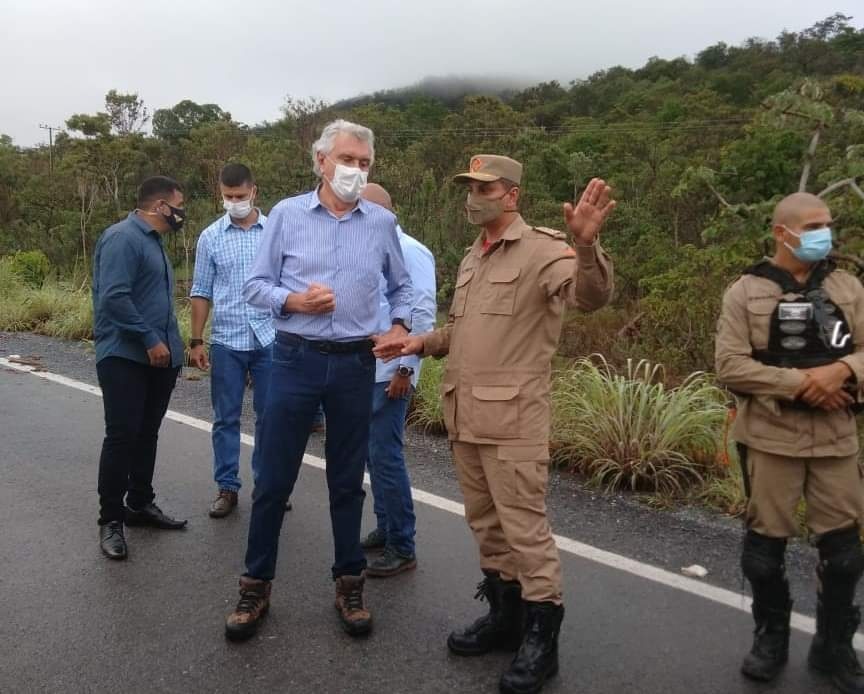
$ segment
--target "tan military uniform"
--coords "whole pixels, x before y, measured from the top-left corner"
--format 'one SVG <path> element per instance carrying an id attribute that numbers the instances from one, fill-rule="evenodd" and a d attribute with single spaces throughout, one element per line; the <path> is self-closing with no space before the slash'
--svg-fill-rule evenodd
<path id="1" fill-rule="evenodd" d="M 545 495 L 548 476 L 551 360 L 559 341 L 565 305 L 588 311 L 605 306 L 612 294 L 612 262 L 598 245 L 572 249 L 561 232 L 528 226 L 519 216 L 484 254 L 482 233 L 461 262 L 447 325 L 425 337 L 424 356 L 449 356 L 442 384 L 443 410 L 466 507 L 466 517 L 478 541 L 482 568 L 499 571 L 505 580 L 520 579 L 524 600 L 561 602 L 561 572 L 557 551 L 546 516 Z"/>
<path id="2" fill-rule="evenodd" d="M 813 534 L 821 534 L 857 524 L 862 512 L 862 489 L 856 421 L 850 410 L 827 412 L 817 409 L 801 410 L 788 407 L 805 378 L 801 370 L 764 365 L 752 357 L 753 351 L 767 349 L 772 315 L 780 298 L 793 299 L 793 294 L 784 295 L 777 283 L 761 277 L 745 274 L 726 290 L 717 329 L 715 358 L 719 380 L 740 396 L 737 416 L 732 431 L 733 439 L 748 446 L 748 469 L 752 493 L 747 508 L 747 527 L 760 534 L 770 537 L 788 537 L 797 534 L 796 507 L 803 494 L 807 503 L 807 525 Z M 853 334 L 856 352 L 840 359 L 850 366 L 859 384 L 864 384 L 864 288 L 854 276 L 838 270 L 826 277 L 824 288 L 831 300 L 842 310 Z"/>

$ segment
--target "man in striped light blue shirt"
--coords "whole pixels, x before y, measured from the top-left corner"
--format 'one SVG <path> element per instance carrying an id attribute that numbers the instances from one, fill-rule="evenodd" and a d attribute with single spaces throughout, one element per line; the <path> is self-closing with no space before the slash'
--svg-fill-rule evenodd
<path id="1" fill-rule="evenodd" d="M 226 620 L 226 635 L 234 640 L 252 637 L 268 609 L 285 502 L 293 490 L 317 408 L 322 403 L 327 420 L 326 469 L 335 552 L 332 575 L 336 583 L 336 606 L 344 629 L 353 636 L 369 632 L 372 618 L 362 599 L 366 562 L 360 543 L 360 526 L 364 496 L 362 484 L 368 446 L 375 367 L 371 338 L 378 332 L 379 280 L 384 275 L 392 325 L 386 336 L 407 335 L 413 292 L 397 236 L 395 215 L 382 207 L 359 198 L 374 158 L 373 135 L 368 128 L 339 120 L 327 125 L 313 147 L 313 168 L 322 181 L 315 191 L 283 200 L 272 209 L 243 294 L 251 305 L 271 310 L 277 332 L 267 401 L 259 437 L 260 469 L 254 492 L 244 572 L 240 580 L 240 602 Z"/>
<path id="2" fill-rule="evenodd" d="M 212 435 L 214 478 L 219 492 L 208 511 L 212 518 L 228 516 L 236 506 L 241 483 L 239 473 L 240 439 L 240 421 L 247 377 L 251 376 L 253 384 L 253 405 L 256 416 L 256 438 L 259 433 L 272 360 L 272 345 L 275 335 L 270 312 L 247 305 L 243 295 L 243 285 L 255 256 L 266 218 L 254 205 L 257 190 L 251 171 L 244 164 L 232 163 L 225 166 L 220 175 L 220 188 L 226 213 L 203 231 L 198 239 L 193 284 L 190 292 L 192 309 L 191 325 L 190 364 L 203 369 L 211 368 L 211 400 L 214 412 Z M 209 361 L 204 346 L 203 333 L 212 304 L 213 311 Z M 257 478 L 260 456 L 257 445 L 252 454 L 253 479 Z"/>

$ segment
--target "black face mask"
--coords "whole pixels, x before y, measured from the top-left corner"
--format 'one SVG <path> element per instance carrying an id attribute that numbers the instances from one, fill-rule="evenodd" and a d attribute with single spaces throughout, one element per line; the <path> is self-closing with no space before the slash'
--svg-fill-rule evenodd
<path id="1" fill-rule="evenodd" d="M 185 208 L 177 208 L 167 203 L 164 204 L 170 209 L 171 213 L 168 215 L 162 214 L 162 217 L 173 231 L 179 231 L 183 226 L 186 216 Z"/>

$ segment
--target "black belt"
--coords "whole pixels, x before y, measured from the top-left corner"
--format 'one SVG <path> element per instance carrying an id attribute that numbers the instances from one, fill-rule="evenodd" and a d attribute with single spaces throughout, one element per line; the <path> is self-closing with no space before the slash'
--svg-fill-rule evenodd
<path id="1" fill-rule="evenodd" d="M 349 354 L 356 353 L 371 352 L 374 345 L 373 341 L 369 339 L 342 342 L 310 340 L 294 334 L 281 331 L 277 331 L 276 338 L 278 343 L 290 345 L 303 345 L 320 353 L 325 354 Z"/>

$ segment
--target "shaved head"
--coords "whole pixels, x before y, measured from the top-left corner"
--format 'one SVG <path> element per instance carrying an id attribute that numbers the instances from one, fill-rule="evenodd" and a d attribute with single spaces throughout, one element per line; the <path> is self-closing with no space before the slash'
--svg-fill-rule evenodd
<path id="1" fill-rule="evenodd" d="M 814 214 L 828 213 L 830 219 L 829 208 L 822 199 L 810 193 L 798 192 L 783 198 L 775 207 L 772 221 L 773 225 L 781 225 L 795 228 Z"/>
<path id="2" fill-rule="evenodd" d="M 360 196 L 369 201 L 384 207 L 392 212 L 393 208 L 391 197 L 387 190 L 375 183 L 368 183 L 363 190 Z"/>

